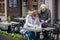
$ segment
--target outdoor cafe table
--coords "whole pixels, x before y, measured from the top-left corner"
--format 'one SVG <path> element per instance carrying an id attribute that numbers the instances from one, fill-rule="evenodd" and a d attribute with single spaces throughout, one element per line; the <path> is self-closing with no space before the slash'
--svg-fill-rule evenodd
<path id="1" fill-rule="evenodd" d="M 15 18 L 13 19 L 20 20 L 24 20 L 26 19 L 22 17 L 20 18 Z"/>
<path id="2" fill-rule="evenodd" d="M 33 27 L 27 27 L 25 28 L 21 28 L 24 29 L 29 30 L 35 32 L 40 32 L 44 30 L 48 30 L 47 31 L 55 29 L 56 28 L 45 28 L 35 27 L 37 28 Z"/>
<path id="3" fill-rule="evenodd" d="M 56 28 L 44 28 L 36 27 L 38 28 L 31 27 L 27 27 L 22 29 L 29 30 L 35 32 L 35 33 L 40 32 L 40 33 L 44 31 L 42 30 L 51 31 L 55 29 Z"/>
<path id="4" fill-rule="evenodd" d="M 2 21 L 1 23 L 0 21 L 1 26 L 2 24 L 5 25 L 10 25 L 15 24 L 19 24 L 19 22 L 9 21 L 11 22 L 6 21 Z"/>
<path id="5" fill-rule="evenodd" d="M 25 22 L 25 18 L 23 17 L 18 17 L 13 19 L 15 19 L 15 20 L 20 22 L 20 25 L 22 28 Z"/>
<path id="6" fill-rule="evenodd" d="M 2 21 L 1 23 L 0 21 L 0 25 L 4 25 L 4 26 L 8 27 L 8 30 L 11 31 L 11 28 L 12 24 L 19 24 L 19 22 L 9 21 L 11 22 L 6 21 Z"/>

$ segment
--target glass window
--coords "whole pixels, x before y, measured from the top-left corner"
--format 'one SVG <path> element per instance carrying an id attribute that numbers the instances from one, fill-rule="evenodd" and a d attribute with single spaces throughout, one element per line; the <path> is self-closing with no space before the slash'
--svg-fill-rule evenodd
<path id="1" fill-rule="evenodd" d="M 41 2 L 41 4 L 45 4 L 45 0 L 40 0 Z"/>
<path id="2" fill-rule="evenodd" d="M 9 0 L 9 7 L 12 7 L 13 3 L 13 0 Z"/>
<path id="3" fill-rule="evenodd" d="M 0 13 L 4 13 L 4 4 L 0 4 Z"/>
<path id="4" fill-rule="evenodd" d="M 38 5 L 33 5 L 33 7 L 36 11 L 38 9 Z"/>
<path id="5" fill-rule="evenodd" d="M 24 18 L 27 14 L 27 0 L 22 0 L 22 15 Z"/>
<path id="6" fill-rule="evenodd" d="M 5 0 L 0 0 L 0 13 L 4 13 L 4 8 L 5 10 L 4 5 L 5 7 L 4 1 Z"/>
<path id="7" fill-rule="evenodd" d="M 14 0 L 13 3 L 13 7 L 17 7 L 17 0 Z"/>
<path id="8" fill-rule="evenodd" d="M 9 0 L 9 7 L 17 7 L 17 0 Z"/>

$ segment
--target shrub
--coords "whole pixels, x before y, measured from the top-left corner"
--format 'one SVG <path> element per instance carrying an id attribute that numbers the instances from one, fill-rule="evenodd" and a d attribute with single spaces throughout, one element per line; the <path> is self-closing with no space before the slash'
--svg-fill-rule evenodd
<path id="1" fill-rule="evenodd" d="M 14 33 L 9 33 L 6 31 L 0 31 L 0 34 L 3 34 L 7 36 L 10 36 L 19 40 L 22 38 L 22 35 Z"/>

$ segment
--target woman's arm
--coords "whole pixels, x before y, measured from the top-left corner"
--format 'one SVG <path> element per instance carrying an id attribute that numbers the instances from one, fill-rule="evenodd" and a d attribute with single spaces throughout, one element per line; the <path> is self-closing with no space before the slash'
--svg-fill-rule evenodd
<path id="1" fill-rule="evenodd" d="M 32 22 L 32 18 L 28 15 L 26 17 L 26 23 L 24 23 L 28 26 L 33 26 Z"/>

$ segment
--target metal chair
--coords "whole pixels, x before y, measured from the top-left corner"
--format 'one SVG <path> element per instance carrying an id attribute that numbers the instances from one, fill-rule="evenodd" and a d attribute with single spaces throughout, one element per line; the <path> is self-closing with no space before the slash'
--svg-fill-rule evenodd
<path id="1" fill-rule="evenodd" d="M 20 31 L 20 33 L 23 37 L 21 38 L 24 40 L 28 40 L 28 36 L 24 30 L 22 31 Z"/>
<path id="2" fill-rule="evenodd" d="M 59 40 L 59 24 L 53 24 L 53 25 L 55 29 L 54 31 L 53 29 L 53 37 L 57 39 L 54 40 Z"/>
<path id="3" fill-rule="evenodd" d="M 29 35 L 26 34 L 22 35 L 24 40 L 28 40 L 28 36 Z"/>

